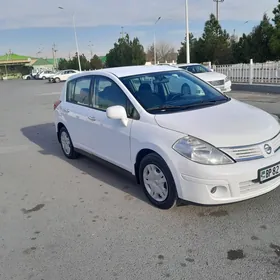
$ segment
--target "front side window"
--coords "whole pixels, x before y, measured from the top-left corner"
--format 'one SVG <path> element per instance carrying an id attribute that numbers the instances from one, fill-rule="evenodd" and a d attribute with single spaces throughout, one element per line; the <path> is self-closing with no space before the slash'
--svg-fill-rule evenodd
<path id="1" fill-rule="evenodd" d="M 215 105 L 222 102 L 226 102 L 230 99 L 217 90 L 212 87 L 207 83 L 182 70 L 175 70 L 173 71 L 168 71 L 152 73 L 126 77 L 121 78 L 121 80 L 142 106 L 145 110 L 151 113 L 163 113 L 182 110 L 186 110 L 190 108 L 194 109 L 196 107 Z"/>
<path id="2" fill-rule="evenodd" d="M 69 81 L 67 85 L 67 90 L 66 101 L 72 103 L 85 106 L 90 106 L 90 95 L 91 81 L 92 77 L 91 76 L 87 76 Z"/>
<path id="3" fill-rule="evenodd" d="M 94 93 L 92 102 L 94 107 L 97 109 L 106 111 L 107 107 L 118 105 L 122 106 L 126 109 L 128 117 L 131 118 L 137 118 L 137 113 L 134 107 L 120 87 L 113 81 L 109 78 L 100 76 L 100 77 L 96 79 L 96 83 L 94 89 Z"/>

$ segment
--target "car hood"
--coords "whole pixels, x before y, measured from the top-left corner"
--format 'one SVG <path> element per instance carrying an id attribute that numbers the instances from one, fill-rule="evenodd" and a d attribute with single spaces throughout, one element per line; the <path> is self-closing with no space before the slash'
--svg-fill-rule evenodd
<path id="1" fill-rule="evenodd" d="M 214 72 L 207 72 L 203 73 L 199 73 L 194 75 L 202 79 L 203 80 L 208 82 L 209 81 L 224 80 L 226 77 L 226 75 L 220 73 Z"/>
<path id="2" fill-rule="evenodd" d="M 229 101 L 215 106 L 169 114 L 159 114 L 154 117 L 159 126 L 185 134 L 193 136 L 205 141 L 217 147 L 230 147 L 256 144 L 273 138 L 280 130 L 280 126 L 277 120 L 270 114 L 260 109 L 233 99 Z"/>

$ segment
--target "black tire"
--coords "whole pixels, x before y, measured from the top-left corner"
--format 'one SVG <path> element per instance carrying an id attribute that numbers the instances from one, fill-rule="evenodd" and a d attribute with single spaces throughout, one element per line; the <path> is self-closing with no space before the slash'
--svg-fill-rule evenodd
<path id="1" fill-rule="evenodd" d="M 29 76 L 25 79 L 30 80 L 31 78 Z"/>
<path id="2" fill-rule="evenodd" d="M 62 150 L 65 156 L 70 159 L 76 159 L 79 155 L 75 150 L 74 146 L 73 146 L 71 138 L 66 128 L 64 127 L 62 127 L 59 132 L 59 138 Z M 61 137 L 62 133 L 66 133 L 66 134 L 70 140 L 70 152 L 68 153 L 66 153 L 64 149 L 62 144 Z"/>
<path id="3" fill-rule="evenodd" d="M 60 83 L 61 79 L 60 81 L 60 78 L 56 77 L 58 78 L 55 78 L 55 83 Z"/>
<path id="4" fill-rule="evenodd" d="M 139 174 L 140 182 L 143 188 L 143 190 L 145 194 L 151 203 L 155 206 L 161 209 L 170 209 L 176 205 L 178 198 L 176 186 L 173 177 L 169 168 L 165 162 L 159 155 L 155 153 L 151 153 L 144 157 L 140 163 L 139 170 Z M 143 172 L 145 168 L 148 164 L 152 164 L 159 168 L 164 175 L 166 179 L 167 183 L 167 187 L 168 193 L 166 198 L 164 201 L 160 202 L 154 199 L 148 192 L 144 184 Z"/>
<path id="5" fill-rule="evenodd" d="M 44 80 L 47 78 L 44 76 L 41 78 Z"/>

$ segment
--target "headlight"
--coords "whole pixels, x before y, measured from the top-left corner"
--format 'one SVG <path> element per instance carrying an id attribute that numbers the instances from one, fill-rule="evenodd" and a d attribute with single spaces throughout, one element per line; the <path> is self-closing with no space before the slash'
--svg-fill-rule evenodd
<path id="1" fill-rule="evenodd" d="M 228 77 L 225 78 L 225 83 L 229 81 L 230 81 Z"/>
<path id="2" fill-rule="evenodd" d="M 181 155 L 193 161 L 201 164 L 210 165 L 218 165 L 231 164 L 235 162 L 225 154 L 213 146 L 201 140 L 191 136 L 187 136 L 178 140 L 172 147 L 173 149 Z"/>

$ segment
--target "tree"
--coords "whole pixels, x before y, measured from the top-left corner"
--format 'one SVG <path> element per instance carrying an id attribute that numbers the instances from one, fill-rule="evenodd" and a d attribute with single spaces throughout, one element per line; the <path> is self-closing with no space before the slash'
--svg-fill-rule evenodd
<path id="1" fill-rule="evenodd" d="M 274 17 L 272 20 L 274 24 L 273 32 L 270 39 L 269 46 L 273 55 L 275 59 L 279 59 L 280 57 L 280 0 L 278 0 L 279 5 L 278 3 L 277 7 L 273 10 Z"/>
<path id="2" fill-rule="evenodd" d="M 204 61 L 203 50 L 203 44 L 202 39 L 196 40 L 198 39 L 194 37 L 192 33 L 189 34 L 190 55 L 190 61 L 193 62 L 197 63 L 202 62 Z M 184 39 L 184 42 L 181 42 L 181 47 L 178 51 L 177 63 L 186 63 L 186 43 Z"/>
<path id="3" fill-rule="evenodd" d="M 222 30 L 221 26 L 218 21 L 212 13 L 209 20 L 205 22 L 204 32 L 202 36 L 202 40 L 204 41 L 204 53 L 206 60 L 216 64 L 216 63 L 220 64 L 225 63 L 230 63 L 232 60 L 230 45 L 230 37 L 226 30 Z"/>
<path id="4" fill-rule="evenodd" d="M 251 41 L 251 59 L 252 57 L 255 62 L 265 62 L 274 58 L 274 56 L 269 45 L 272 39 L 273 33 L 273 27 L 267 15 L 265 13 L 262 20 L 259 25 L 254 27 L 253 30 L 250 35 Z"/>
<path id="5" fill-rule="evenodd" d="M 94 70 L 99 69 L 101 69 L 103 66 L 101 59 L 95 54 L 91 59 L 90 62 L 90 68 Z"/>
<path id="6" fill-rule="evenodd" d="M 61 70 L 65 70 L 69 68 L 68 65 L 69 61 L 68 61 L 65 59 L 60 59 L 58 65 L 58 69 Z"/>
<path id="7" fill-rule="evenodd" d="M 162 63 L 175 61 L 177 57 L 174 47 L 166 42 L 161 42 L 156 45 L 156 56 L 157 62 Z M 147 56 L 146 54 L 147 61 L 152 61 L 150 62 L 154 63 L 154 46 L 153 44 L 149 46 L 147 50 Z"/>
<path id="8" fill-rule="evenodd" d="M 252 58 L 251 55 L 251 42 L 252 40 L 251 35 L 248 35 L 244 34 L 239 38 L 238 42 L 236 42 L 232 43 L 231 48 L 232 48 L 232 52 L 234 63 L 249 63 L 250 59 Z"/>
<path id="9" fill-rule="evenodd" d="M 131 41 L 128 34 L 125 37 L 121 38 L 120 37 L 116 43 L 114 43 L 114 47 L 110 50 L 106 56 L 106 66 L 109 67 L 127 66 L 134 65 L 141 65 L 145 64 L 146 60 L 146 55 L 144 51 L 144 47 L 140 44 L 139 40 L 137 37 L 135 38 Z"/>
<path id="10" fill-rule="evenodd" d="M 59 70 L 72 69 L 79 70 L 78 56 L 76 52 L 75 55 L 75 56 L 68 60 L 64 59 L 61 59 L 58 66 Z M 83 53 L 81 56 L 80 54 L 80 58 L 81 68 L 83 70 L 89 70 L 90 68 L 90 64 L 88 60 L 87 59 Z"/>

